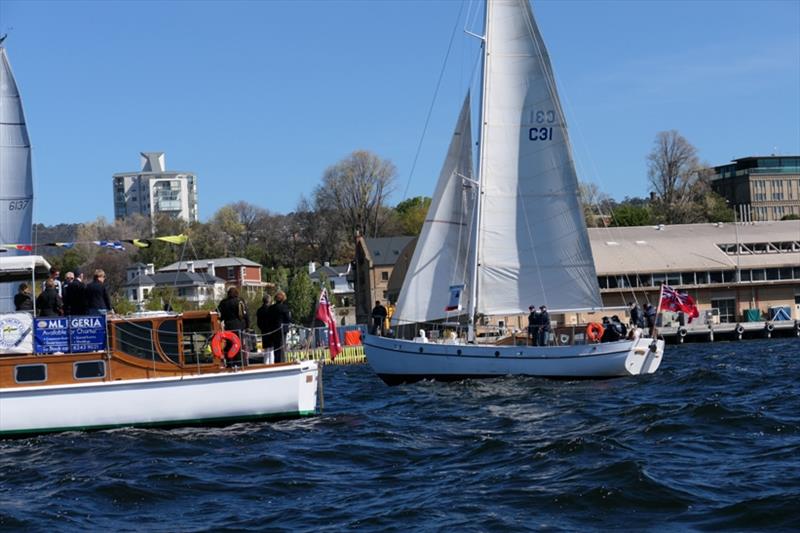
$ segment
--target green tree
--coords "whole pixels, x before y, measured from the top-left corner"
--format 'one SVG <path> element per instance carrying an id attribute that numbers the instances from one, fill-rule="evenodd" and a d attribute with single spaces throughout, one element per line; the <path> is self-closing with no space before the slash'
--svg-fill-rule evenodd
<path id="1" fill-rule="evenodd" d="M 800 220 L 800 215 L 793 213 L 785 215 L 781 218 L 782 221 L 791 220 Z"/>
<path id="2" fill-rule="evenodd" d="M 420 233 L 432 200 L 431 198 L 419 196 L 401 202 L 394 208 L 398 216 L 401 230 L 404 235 L 418 236 Z"/>
<path id="3" fill-rule="evenodd" d="M 287 302 L 292 313 L 293 320 L 297 323 L 304 324 L 310 324 L 316 303 L 317 291 L 306 270 L 302 268 L 297 268 L 289 283 L 289 288 L 287 292 Z"/>
<path id="4" fill-rule="evenodd" d="M 612 210 L 611 226 L 638 226 L 649 225 L 653 223 L 653 219 L 651 209 L 647 206 L 637 206 L 629 204 L 622 204 Z"/>

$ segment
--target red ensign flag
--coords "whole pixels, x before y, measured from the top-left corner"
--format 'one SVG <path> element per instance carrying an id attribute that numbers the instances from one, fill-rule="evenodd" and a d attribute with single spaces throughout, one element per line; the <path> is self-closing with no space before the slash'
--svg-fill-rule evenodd
<path id="1" fill-rule="evenodd" d="M 327 291 L 323 288 L 321 292 L 315 317 L 326 325 L 329 331 L 328 340 L 329 338 L 329 348 L 332 361 L 342 351 L 335 320 L 332 313 L 330 303 L 327 296 Z"/>

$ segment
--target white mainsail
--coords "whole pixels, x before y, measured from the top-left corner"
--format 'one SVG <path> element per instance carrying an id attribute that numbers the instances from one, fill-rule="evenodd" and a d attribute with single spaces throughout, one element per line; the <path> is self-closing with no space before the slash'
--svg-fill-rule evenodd
<path id="1" fill-rule="evenodd" d="M 393 318 L 395 324 L 430 321 L 444 318 L 447 314 L 445 310 L 450 297 L 449 286 L 469 283 L 469 273 L 467 269 L 473 208 L 476 192 L 472 178 L 472 142 L 470 112 L 470 97 L 469 92 L 464 101 L 430 207 L 405 277 Z M 466 300 L 462 298 L 461 303 L 465 304 Z"/>
<path id="2" fill-rule="evenodd" d="M 33 200 L 33 193 L 30 144 L 20 97 L 4 46 L 0 45 L 0 244 L 31 244 L 31 231 Z M 0 312 L 13 310 L 13 296 L 16 292 L 16 287 L 12 284 L 0 284 Z M 8 256 L 18 253 L 10 250 L 2 254 Z"/>
<path id="3" fill-rule="evenodd" d="M 578 194 L 578 183 L 565 123 L 547 51 L 533 17 L 528 0 L 494 0 L 487 2 L 484 93 L 481 140 L 480 178 L 482 194 L 478 243 L 477 312 L 491 316 L 524 313 L 531 303 L 561 310 L 602 307 L 595 269 Z"/>

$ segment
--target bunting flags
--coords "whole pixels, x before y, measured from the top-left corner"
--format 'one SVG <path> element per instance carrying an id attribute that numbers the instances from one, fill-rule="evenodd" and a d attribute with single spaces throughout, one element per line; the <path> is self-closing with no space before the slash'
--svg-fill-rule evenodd
<path id="1" fill-rule="evenodd" d="M 174 244 L 178 244 L 178 245 L 186 243 L 188 239 L 188 235 L 184 234 L 179 235 L 165 236 L 161 237 L 157 237 L 155 239 Z"/>
<path id="2" fill-rule="evenodd" d="M 18 250 L 32 252 L 35 245 L 39 247 L 43 246 L 70 249 L 79 244 L 87 244 L 91 243 L 106 248 L 113 249 L 119 251 L 125 251 L 125 247 L 121 243 L 128 243 L 138 248 L 148 248 L 152 246 L 152 239 L 125 239 L 123 240 L 108 240 L 73 242 L 51 242 L 40 244 L 15 243 L 5 244 L 0 244 L 0 251 L 11 250 Z M 187 234 L 179 234 L 177 235 L 172 235 L 157 237 L 155 239 L 172 244 L 181 245 L 185 244 L 189 238 Z"/>
<path id="3" fill-rule="evenodd" d="M 106 248 L 113 249 L 119 251 L 125 251 L 124 246 L 118 241 L 112 241 L 102 240 L 100 241 L 92 241 L 97 245 L 101 247 Z"/>
<path id="4" fill-rule="evenodd" d="M 315 316 L 315 318 L 324 323 L 328 329 L 328 335 L 330 355 L 332 361 L 342 351 L 335 320 L 332 313 L 331 306 L 327 296 L 327 291 L 324 287 L 321 292 Z"/>
<path id="5" fill-rule="evenodd" d="M 130 243 L 139 248 L 149 248 L 152 244 L 150 240 L 146 239 L 131 239 L 129 240 L 123 240 L 122 242 Z"/>

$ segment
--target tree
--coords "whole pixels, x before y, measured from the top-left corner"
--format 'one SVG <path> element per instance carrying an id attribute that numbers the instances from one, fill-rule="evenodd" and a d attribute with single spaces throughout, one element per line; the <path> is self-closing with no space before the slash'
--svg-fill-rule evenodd
<path id="1" fill-rule="evenodd" d="M 621 204 L 612 211 L 611 226 L 638 226 L 649 225 L 653 223 L 651 209 L 647 206 L 637 206 L 629 204 Z"/>
<path id="2" fill-rule="evenodd" d="M 781 221 L 794 220 L 800 220 L 800 215 L 793 213 L 792 213 L 784 215 L 781 219 Z"/>
<path id="3" fill-rule="evenodd" d="M 689 206 L 692 199 L 692 187 L 697 180 L 701 169 L 697 155 L 697 149 L 675 130 L 659 132 L 656 137 L 653 149 L 647 157 L 648 163 L 648 176 L 651 189 L 655 194 L 656 218 L 664 222 L 670 224 L 687 222 L 691 213 Z"/>
<path id="4" fill-rule="evenodd" d="M 307 272 L 304 268 L 297 268 L 289 283 L 289 288 L 287 292 L 287 302 L 291 311 L 294 322 L 302 324 L 309 324 L 311 321 L 316 301 L 317 292 Z"/>
<path id="5" fill-rule="evenodd" d="M 398 217 L 401 230 L 404 235 L 418 236 L 420 233 L 432 201 L 432 198 L 419 196 L 402 201 L 395 208 Z"/>
<path id="6" fill-rule="evenodd" d="M 607 194 L 600 191 L 598 186 L 594 183 L 581 182 L 579 185 L 579 194 L 585 220 L 587 227 L 601 227 L 606 225 L 606 221 L 613 208 L 613 201 Z"/>
<path id="7" fill-rule="evenodd" d="M 354 152 L 338 163 L 328 168 L 323 175 L 322 184 L 315 189 L 314 196 L 316 206 L 328 206 L 339 211 L 339 215 L 343 219 L 348 238 L 352 238 L 358 233 L 364 236 L 376 236 L 381 225 L 382 207 L 391 190 L 396 174 L 396 167 L 391 161 L 382 159 L 374 153 L 364 150 Z"/>

